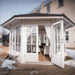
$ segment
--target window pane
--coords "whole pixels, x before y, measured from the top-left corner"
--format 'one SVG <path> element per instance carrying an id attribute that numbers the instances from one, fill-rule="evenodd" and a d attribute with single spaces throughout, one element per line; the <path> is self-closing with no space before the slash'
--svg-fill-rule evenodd
<path id="1" fill-rule="evenodd" d="M 27 45 L 27 53 L 31 53 L 31 45 Z"/>
<path id="2" fill-rule="evenodd" d="M 17 40 L 16 38 L 16 43 L 20 44 L 21 42 L 21 35 L 17 35 L 16 33 Z"/>
<path id="3" fill-rule="evenodd" d="M 59 7 L 63 6 L 63 0 L 58 0 L 59 2 Z"/>
<path id="4" fill-rule="evenodd" d="M 28 26 L 27 29 L 27 53 L 31 53 L 31 26 Z"/>
<path id="5" fill-rule="evenodd" d="M 65 33 L 66 41 L 69 41 L 69 32 L 67 30 Z"/>
<path id="6" fill-rule="evenodd" d="M 66 39 L 67 42 L 69 40 L 69 36 L 67 34 Z"/>
<path id="7" fill-rule="evenodd" d="M 67 32 L 66 30 L 66 34 L 69 34 L 68 30 Z"/>
<path id="8" fill-rule="evenodd" d="M 10 48 L 12 51 L 12 31 L 10 31 L 10 35 L 11 33 L 10 38 Z"/>
<path id="9" fill-rule="evenodd" d="M 20 34 L 20 27 L 17 27 L 16 30 L 16 34 Z"/>
<path id="10" fill-rule="evenodd" d="M 39 37 L 39 45 L 41 45 L 41 36 L 40 33 L 38 39 Z"/>
<path id="11" fill-rule="evenodd" d="M 21 38 L 20 29 L 22 28 L 18 27 L 16 29 L 16 51 L 20 51 L 21 50 L 20 46 L 21 48 Z"/>
<path id="12" fill-rule="evenodd" d="M 46 33 L 45 35 L 44 33 L 44 43 L 48 43 L 49 45 L 49 40 Z"/>
<path id="13" fill-rule="evenodd" d="M 66 38 L 67 42 L 69 39 L 70 38 Z"/>
<path id="14" fill-rule="evenodd" d="M 60 51 L 60 25 L 56 25 L 55 27 L 54 25 L 55 33 L 55 53 L 61 52 Z"/>
<path id="15" fill-rule="evenodd" d="M 31 33 L 30 35 L 27 39 L 27 53 L 31 53 Z"/>
<path id="16" fill-rule="evenodd" d="M 66 35 L 66 39 L 67 38 L 70 36 Z"/>
<path id="17" fill-rule="evenodd" d="M 33 45 L 32 48 L 32 53 L 36 53 L 36 45 Z"/>
<path id="18" fill-rule="evenodd" d="M 32 44 L 36 44 L 36 34 L 34 32 L 32 35 Z"/>
<path id="19" fill-rule="evenodd" d="M 47 12 L 50 12 L 50 4 L 48 4 L 47 7 Z"/>
<path id="20" fill-rule="evenodd" d="M 35 53 L 36 53 L 36 33 L 32 33 L 32 52 Z"/>
<path id="21" fill-rule="evenodd" d="M 16 33 L 16 43 L 18 43 L 18 35 Z"/>
<path id="22" fill-rule="evenodd" d="M 16 51 L 20 51 L 20 44 L 16 44 Z"/>
<path id="23" fill-rule="evenodd" d="M 13 29 L 12 32 L 12 37 L 13 45 L 13 49 L 14 51 L 16 47 L 15 44 L 16 46 L 15 39 L 15 35 L 16 37 L 15 33 L 15 29 Z"/>

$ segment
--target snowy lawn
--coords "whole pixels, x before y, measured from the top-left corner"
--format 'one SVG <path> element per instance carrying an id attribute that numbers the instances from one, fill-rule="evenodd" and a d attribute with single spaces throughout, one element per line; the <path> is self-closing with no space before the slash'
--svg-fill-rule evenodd
<path id="1" fill-rule="evenodd" d="M 75 60 L 68 60 L 64 62 L 66 65 L 69 65 L 75 68 Z"/>
<path id="2" fill-rule="evenodd" d="M 75 50 L 70 49 L 66 49 L 67 53 L 68 51 L 68 56 L 74 59 L 72 60 L 66 60 L 65 63 L 67 65 L 69 65 L 75 68 Z"/>
<path id="3" fill-rule="evenodd" d="M 67 53 L 68 51 L 68 56 L 74 59 L 75 61 L 75 50 L 73 49 L 74 50 L 70 49 L 66 49 Z"/>

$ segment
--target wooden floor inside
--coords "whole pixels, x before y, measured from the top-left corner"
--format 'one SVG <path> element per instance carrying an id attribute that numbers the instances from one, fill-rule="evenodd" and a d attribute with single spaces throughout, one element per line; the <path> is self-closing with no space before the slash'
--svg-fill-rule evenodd
<path id="1" fill-rule="evenodd" d="M 51 61 L 50 57 L 48 56 L 50 55 L 44 55 L 44 54 L 40 52 L 39 55 L 39 61 Z"/>

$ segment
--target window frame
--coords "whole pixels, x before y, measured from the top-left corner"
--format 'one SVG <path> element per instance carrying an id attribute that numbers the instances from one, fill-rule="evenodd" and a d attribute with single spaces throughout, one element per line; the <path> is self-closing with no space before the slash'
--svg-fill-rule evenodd
<path id="1" fill-rule="evenodd" d="M 61 6 L 62 8 L 64 4 L 64 0 L 58 0 L 59 6 L 58 5 L 59 9 Z"/>
<path id="2" fill-rule="evenodd" d="M 65 34 L 65 39 L 68 43 L 69 39 L 69 31 L 66 31 Z M 68 39 L 67 40 L 67 38 L 68 38 Z"/>
<path id="3" fill-rule="evenodd" d="M 50 11 L 50 4 L 47 4 L 47 13 L 51 12 Z"/>
<path id="4" fill-rule="evenodd" d="M 16 39 L 15 37 L 16 41 L 16 51 L 19 52 L 21 51 L 21 27 L 16 27 Z M 18 45 L 20 49 L 18 51 L 17 49 L 17 45 Z M 17 29 L 19 28 L 19 33 L 17 33 Z M 18 35 L 18 40 L 17 38 Z"/>

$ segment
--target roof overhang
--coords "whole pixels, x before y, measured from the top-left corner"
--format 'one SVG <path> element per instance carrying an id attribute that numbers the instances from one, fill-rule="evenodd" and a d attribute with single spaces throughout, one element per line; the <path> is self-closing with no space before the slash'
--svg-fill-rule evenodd
<path id="1" fill-rule="evenodd" d="M 2 24 L 3 27 L 7 27 L 5 26 L 9 25 L 16 20 L 21 20 L 19 19 L 23 20 L 22 19 L 26 20 L 30 20 L 31 19 L 32 20 L 37 19 L 35 20 L 42 19 L 40 20 L 45 19 L 62 19 L 69 23 L 72 27 L 73 25 L 74 27 L 75 23 L 72 22 L 68 17 L 63 14 L 26 14 L 22 15 L 16 15 L 9 19 L 9 20 Z"/>

